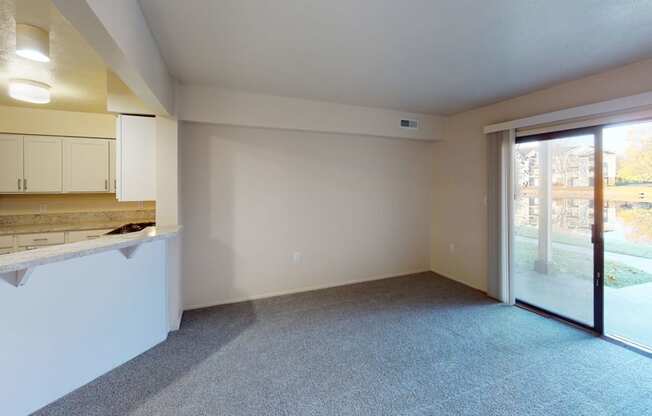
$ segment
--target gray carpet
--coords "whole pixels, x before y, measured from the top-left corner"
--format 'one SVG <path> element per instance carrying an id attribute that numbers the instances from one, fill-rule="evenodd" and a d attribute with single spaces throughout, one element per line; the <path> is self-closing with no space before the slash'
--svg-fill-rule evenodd
<path id="1" fill-rule="evenodd" d="M 500 306 L 472 289 L 429 273 L 199 310 L 185 313 L 181 329 L 162 344 L 36 413 L 42 415 L 375 415 L 652 415 L 652 360 L 561 323 L 515 307 Z"/>

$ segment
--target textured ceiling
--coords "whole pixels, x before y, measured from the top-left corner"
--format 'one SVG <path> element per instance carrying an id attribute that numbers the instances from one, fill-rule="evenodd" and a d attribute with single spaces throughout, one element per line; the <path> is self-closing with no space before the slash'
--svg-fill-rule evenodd
<path id="1" fill-rule="evenodd" d="M 107 89 L 106 68 L 102 60 L 80 35 L 61 15 L 49 0 L 0 0 L 0 105 L 55 109 L 73 111 L 106 112 Z M 50 31 L 50 63 L 33 62 L 15 55 L 16 38 L 15 29 L 16 20 L 20 23 L 30 23 Z M 25 78 L 47 83 L 52 86 L 51 95 L 53 100 L 46 105 L 31 104 L 15 100 L 8 96 L 7 86 L 9 78 Z"/>
<path id="2" fill-rule="evenodd" d="M 255 92 L 440 114 L 448 114 L 486 104 L 646 58 L 652 57 L 652 0 L 343 0 L 308 1 L 304 0 L 140 0 L 141 6 L 172 74 L 183 83 L 218 86 Z"/>

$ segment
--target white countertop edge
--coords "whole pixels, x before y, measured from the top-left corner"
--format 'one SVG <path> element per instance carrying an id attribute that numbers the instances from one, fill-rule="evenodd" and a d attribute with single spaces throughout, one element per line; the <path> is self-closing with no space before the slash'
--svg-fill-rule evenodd
<path id="1" fill-rule="evenodd" d="M 153 241 L 174 238 L 181 230 L 182 226 L 163 226 L 159 227 L 149 227 L 140 232 L 118 235 L 105 236 L 97 239 L 43 247 L 37 249 L 13 253 L 0 256 L 0 273 L 9 273 L 42 265 L 95 254 L 108 251 L 121 249 Z"/>

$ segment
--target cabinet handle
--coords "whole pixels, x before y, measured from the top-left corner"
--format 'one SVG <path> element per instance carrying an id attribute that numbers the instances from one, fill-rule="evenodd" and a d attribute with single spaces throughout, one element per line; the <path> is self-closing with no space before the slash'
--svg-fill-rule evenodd
<path id="1" fill-rule="evenodd" d="M 27 179 L 25 178 L 23 178 L 23 188 L 26 192 L 27 188 Z"/>
<path id="2" fill-rule="evenodd" d="M 108 190 L 108 179 L 105 179 L 105 190 Z"/>
<path id="3" fill-rule="evenodd" d="M 21 190 L 21 180 L 19 177 L 17 180 L 17 184 L 18 190 Z"/>
<path id="4" fill-rule="evenodd" d="M 43 241 L 48 241 L 48 238 L 37 238 L 33 239 L 34 242 Z"/>
<path id="5" fill-rule="evenodd" d="M 100 237 L 99 235 L 88 235 L 86 238 L 90 240 L 91 239 L 96 239 Z"/>

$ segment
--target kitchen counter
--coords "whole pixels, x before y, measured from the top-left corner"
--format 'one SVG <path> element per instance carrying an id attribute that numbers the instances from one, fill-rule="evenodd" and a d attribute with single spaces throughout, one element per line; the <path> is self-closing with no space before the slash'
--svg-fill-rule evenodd
<path id="1" fill-rule="evenodd" d="M 59 245 L 47 246 L 32 250 L 13 253 L 0 256 L 0 274 L 13 272 L 26 271 L 37 266 L 113 250 L 121 250 L 125 257 L 130 258 L 140 244 L 158 240 L 169 239 L 174 237 L 180 232 L 181 226 L 165 226 L 161 227 L 153 226 L 138 232 L 126 234 L 104 236 L 97 239 Z"/>
<path id="2" fill-rule="evenodd" d="M 40 224 L 18 225 L 0 225 L 0 235 L 11 235 L 37 233 L 72 231 L 99 230 L 106 229 L 115 229 L 129 222 L 124 220 L 118 220 L 120 221 L 97 222 L 70 223 L 52 224 Z M 137 221 L 141 223 L 146 221 Z"/>

